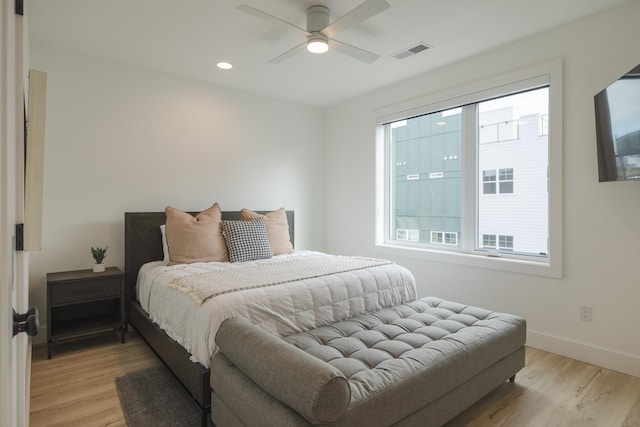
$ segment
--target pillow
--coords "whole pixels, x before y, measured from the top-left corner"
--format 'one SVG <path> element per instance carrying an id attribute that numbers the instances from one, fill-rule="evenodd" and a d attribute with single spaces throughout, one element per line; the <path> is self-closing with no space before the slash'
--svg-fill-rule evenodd
<path id="1" fill-rule="evenodd" d="M 259 217 L 252 220 L 244 221 L 234 221 L 226 220 L 222 222 L 223 234 L 227 245 L 229 258 L 231 262 L 241 262 L 272 258 L 272 253 L 267 234 L 265 222 L 265 218 Z"/>
<path id="2" fill-rule="evenodd" d="M 168 265 L 199 262 L 225 262 L 229 261 L 227 250 L 222 232 L 222 226 L 221 211 L 219 206 L 216 202 L 213 206 L 195 216 L 169 206 L 165 207 L 166 219 L 166 237 L 170 260 Z"/>
<path id="3" fill-rule="evenodd" d="M 166 235 L 166 224 L 164 224 L 160 226 L 162 240 L 163 254 L 163 263 L 168 264 L 170 260 L 169 252 L 167 244 Z"/>
<path id="4" fill-rule="evenodd" d="M 289 227 L 285 208 L 281 208 L 277 210 L 263 215 L 247 209 L 241 209 L 241 220 L 251 220 L 260 217 L 264 217 L 266 225 L 267 235 L 273 255 L 276 255 L 292 253 L 294 250 L 290 240 Z"/>

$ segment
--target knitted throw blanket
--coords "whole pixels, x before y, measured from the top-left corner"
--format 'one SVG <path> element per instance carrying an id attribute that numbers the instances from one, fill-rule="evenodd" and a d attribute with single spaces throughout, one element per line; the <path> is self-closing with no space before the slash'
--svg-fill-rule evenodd
<path id="1" fill-rule="evenodd" d="M 292 259 L 274 263 L 254 263 L 243 265 L 237 264 L 230 268 L 179 277 L 170 282 L 169 287 L 179 290 L 189 295 L 196 303 L 201 304 L 208 299 L 223 294 L 245 290 L 270 286 L 344 272 L 393 263 L 391 261 L 364 257 L 332 256 Z"/>

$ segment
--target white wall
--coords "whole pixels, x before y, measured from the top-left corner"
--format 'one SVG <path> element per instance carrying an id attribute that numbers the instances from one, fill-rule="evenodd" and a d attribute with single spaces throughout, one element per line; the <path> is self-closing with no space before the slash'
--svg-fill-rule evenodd
<path id="1" fill-rule="evenodd" d="M 187 210 L 203 210 L 218 201 L 223 210 L 288 208 L 296 211 L 296 248 L 321 249 L 323 195 L 323 115 L 321 110 L 282 102 L 207 84 L 177 78 L 33 44 L 31 48 L 31 67 L 48 73 L 43 224 L 43 251 L 32 254 L 30 265 L 30 302 L 40 307 L 44 325 L 46 302 L 46 272 L 91 268 L 90 246 L 109 246 L 105 264 L 124 268 L 124 211 L 162 211 L 166 205 Z M 46 340 L 46 330 L 42 331 L 38 341 Z"/>
<path id="2" fill-rule="evenodd" d="M 432 295 L 502 311 L 517 313 L 527 318 L 529 345 L 640 376 L 640 344 L 637 315 L 640 287 L 640 182 L 598 183 L 593 98 L 596 93 L 640 62 L 640 28 L 636 22 L 640 12 L 640 2 L 633 1 L 594 16 L 407 80 L 328 109 L 326 114 L 325 177 L 325 249 L 329 252 L 388 257 L 410 268 L 417 278 L 419 296 Z M 426 261 L 418 255 L 408 256 L 374 247 L 375 171 L 375 109 L 556 59 L 562 59 L 564 66 L 564 165 L 564 202 L 563 207 L 564 267 L 562 280 Z M 593 323 L 579 321 L 579 305 L 593 305 Z"/>

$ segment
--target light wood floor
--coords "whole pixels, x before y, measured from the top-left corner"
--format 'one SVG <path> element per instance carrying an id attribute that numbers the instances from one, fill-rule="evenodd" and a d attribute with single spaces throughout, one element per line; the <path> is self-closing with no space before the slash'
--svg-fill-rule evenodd
<path id="1" fill-rule="evenodd" d="M 30 427 L 53 426 L 77 427 L 104 426 L 126 426 L 115 386 L 114 379 L 127 373 L 143 369 L 160 363 L 155 355 L 138 335 L 130 329 L 126 336 L 126 341 L 123 345 L 115 334 L 54 346 L 52 359 L 47 360 L 46 345 L 34 346 L 33 352 L 31 378 Z"/>
<path id="2" fill-rule="evenodd" d="M 640 426 L 640 378 L 627 375 L 531 348 L 527 348 L 526 367 L 517 375 L 515 384 L 507 382 L 449 423 L 446 427 L 471 426 L 485 427 L 504 426 L 580 426 L 617 427 Z M 125 426 L 114 382 L 115 377 L 161 363 L 136 333 L 129 331 L 126 344 L 121 344 L 115 335 L 72 343 L 57 347 L 51 360 L 46 360 L 46 347 L 35 346 L 32 366 L 31 405 L 31 427 L 50 426 Z"/>

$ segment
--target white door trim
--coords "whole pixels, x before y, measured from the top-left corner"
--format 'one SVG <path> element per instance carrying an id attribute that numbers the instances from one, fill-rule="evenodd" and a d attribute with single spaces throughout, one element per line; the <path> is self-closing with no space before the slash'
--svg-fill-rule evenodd
<path id="1" fill-rule="evenodd" d="M 23 17 L 15 14 L 15 2 L 11 0 L 3 0 L 0 7 L 0 425 L 21 427 L 28 426 L 29 420 L 28 394 L 29 390 L 27 379 L 30 371 L 29 348 L 30 340 L 23 333 L 13 338 L 13 307 L 22 312 L 26 311 L 28 303 L 28 272 L 27 254 L 15 251 L 15 224 L 22 221 L 24 214 L 24 140 L 23 49 L 25 41 L 23 23 Z"/>

